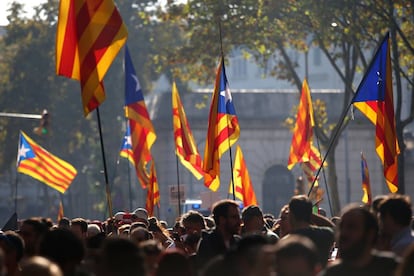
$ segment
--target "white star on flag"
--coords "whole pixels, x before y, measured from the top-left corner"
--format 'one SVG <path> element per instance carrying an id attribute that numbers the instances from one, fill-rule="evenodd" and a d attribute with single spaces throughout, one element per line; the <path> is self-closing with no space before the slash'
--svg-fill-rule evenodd
<path id="1" fill-rule="evenodd" d="M 30 149 L 29 148 L 25 148 L 24 144 L 22 144 L 18 151 L 18 160 L 25 159 L 26 157 L 26 153 L 30 151 Z"/>

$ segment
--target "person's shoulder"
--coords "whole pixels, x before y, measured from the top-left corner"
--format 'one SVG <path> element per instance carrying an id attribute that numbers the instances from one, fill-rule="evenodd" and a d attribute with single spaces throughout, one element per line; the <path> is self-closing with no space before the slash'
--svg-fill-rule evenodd
<path id="1" fill-rule="evenodd" d="M 376 264 L 384 266 L 389 266 L 393 267 L 398 265 L 399 262 L 400 264 L 401 259 L 395 254 L 393 252 L 385 251 L 380 251 L 374 250 L 372 254 L 373 256 L 373 262 Z"/>
<path id="2" fill-rule="evenodd" d="M 346 275 L 343 262 L 339 259 L 332 262 L 328 263 L 328 265 L 320 274 L 320 276 L 337 276 Z"/>

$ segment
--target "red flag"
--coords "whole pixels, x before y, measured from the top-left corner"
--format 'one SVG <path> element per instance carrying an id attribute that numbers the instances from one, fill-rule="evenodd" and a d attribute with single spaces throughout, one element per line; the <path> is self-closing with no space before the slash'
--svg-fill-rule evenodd
<path id="1" fill-rule="evenodd" d="M 60 2 L 56 41 L 56 73 L 76 80 L 80 81 L 83 107 L 85 116 L 100 105 L 105 99 L 105 93 L 103 83 L 104 76 L 121 48 L 125 44 L 127 36 L 127 30 L 119 13 L 112 0 L 61 0 Z"/>
<path id="2" fill-rule="evenodd" d="M 204 180 L 205 186 L 216 192 L 220 184 L 220 159 L 223 153 L 227 151 L 238 139 L 240 134 L 240 130 L 228 83 L 225 71 L 224 61 L 222 57 L 219 66 L 217 70 L 215 86 L 213 93 L 212 100 L 210 108 L 208 128 L 204 156 L 203 169 L 205 173 Z"/>
<path id="3" fill-rule="evenodd" d="M 367 204 L 371 204 L 372 203 L 372 199 L 369 174 L 367 163 L 367 162 L 362 152 L 361 153 L 361 163 L 362 183 L 362 187 L 363 193 L 362 202 Z"/>
<path id="4" fill-rule="evenodd" d="M 191 131 L 190 126 L 187 120 L 186 116 L 175 82 L 173 82 L 172 89 L 172 100 L 173 120 L 174 136 L 176 148 L 176 153 L 179 158 L 181 162 L 197 179 L 201 179 L 204 174 L 202 167 L 202 160 L 197 148 L 197 146 Z"/>
<path id="5" fill-rule="evenodd" d="M 312 129 L 314 125 L 313 115 L 313 111 L 309 88 L 306 81 L 304 79 L 302 87 L 302 92 L 299 104 L 297 113 L 296 122 L 293 133 L 288 162 L 288 170 L 292 169 L 296 163 L 300 162 L 301 163 L 309 161 L 310 157 L 312 141 L 313 130 Z"/>
<path id="6" fill-rule="evenodd" d="M 387 34 L 376 53 L 371 64 L 363 78 L 358 88 L 353 100 L 353 104 L 376 126 L 376 151 L 383 165 L 385 179 L 389 189 L 393 193 L 398 192 L 398 155 L 400 151 L 397 138 L 395 124 L 393 97 L 392 77 L 389 38 L 389 34 Z"/>
<path id="7" fill-rule="evenodd" d="M 154 206 L 158 204 L 159 206 L 160 198 L 159 189 L 158 184 L 155 167 L 154 163 L 152 160 L 151 166 L 149 180 L 147 195 L 146 202 L 146 209 L 147 211 L 149 216 L 153 216 L 154 210 Z"/>
<path id="8" fill-rule="evenodd" d="M 241 200 L 244 206 L 254 205 L 258 205 L 255 193 L 250 178 L 245 162 L 242 151 L 239 145 L 237 147 L 233 171 L 234 183 L 235 197 Z M 231 181 L 230 182 L 229 194 L 233 194 L 233 189 Z"/>

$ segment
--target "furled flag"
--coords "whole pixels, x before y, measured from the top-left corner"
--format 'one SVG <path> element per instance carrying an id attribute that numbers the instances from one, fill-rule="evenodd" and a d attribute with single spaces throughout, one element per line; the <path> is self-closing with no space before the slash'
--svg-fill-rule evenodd
<path id="1" fill-rule="evenodd" d="M 301 167 L 306 176 L 308 184 L 312 184 L 315 180 L 315 182 L 314 186 L 318 186 L 318 182 L 315 178 L 315 173 L 319 168 L 322 164 L 321 155 L 318 149 L 313 145 L 311 145 L 311 149 L 309 155 L 309 161 L 308 161 L 301 163 Z M 324 166 L 326 166 L 327 162 L 324 162 Z"/>
<path id="2" fill-rule="evenodd" d="M 240 134 L 240 130 L 238 121 L 232 99 L 225 71 L 224 58 L 222 57 L 217 70 L 215 85 L 210 108 L 208 127 L 204 156 L 203 168 L 205 173 L 204 178 L 205 186 L 216 192 L 220 184 L 220 159 L 223 153 L 227 151 L 238 139 Z"/>
<path id="3" fill-rule="evenodd" d="M 154 162 L 152 160 L 151 164 L 149 180 L 147 195 L 146 202 L 146 209 L 148 213 L 149 216 L 153 216 L 154 212 L 154 207 L 155 205 L 159 205 L 160 199 L 159 189 L 158 184 L 155 167 Z"/>
<path id="4" fill-rule="evenodd" d="M 308 162 L 310 159 L 314 121 L 313 116 L 313 111 L 309 88 L 306 79 L 304 79 L 302 87 L 302 91 L 297 113 L 296 122 L 293 133 L 288 162 L 288 169 L 291 170 L 296 163 Z"/>
<path id="5" fill-rule="evenodd" d="M 362 187 L 363 193 L 362 202 L 366 204 L 370 204 L 372 203 L 372 199 L 369 174 L 367 163 L 367 162 L 362 152 L 361 153 L 361 163 L 362 183 Z"/>
<path id="6" fill-rule="evenodd" d="M 152 158 L 150 150 L 156 139 L 156 135 L 148 112 L 146 106 L 140 84 L 135 72 L 135 70 L 127 46 L 125 46 L 125 115 L 129 120 L 130 133 L 134 163 L 137 176 L 143 188 L 146 188 L 149 180 L 149 174 L 147 168 L 147 164 Z"/>
<path id="7" fill-rule="evenodd" d="M 237 146 L 233 171 L 235 197 L 242 201 L 244 206 L 254 205 L 258 205 L 255 193 L 253 188 L 245 161 L 243 155 L 241 148 L 238 144 Z M 229 193 L 233 194 L 232 180 L 230 182 Z"/>
<path id="8" fill-rule="evenodd" d="M 125 135 L 123 139 L 121 148 L 120 152 L 120 156 L 125 158 L 129 160 L 130 163 L 134 166 L 135 166 L 135 162 L 133 156 L 132 144 L 131 139 L 130 127 L 129 124 L 127 124 L 126 131 Z"/>
<path id="9" fill-rule="evenodd" d="M 194 139 L 179 95 L 175 82 L 173 82 L 172 87 L 172 108 L 173 120 L 174 136 L 176 148 L 176 153 L 180 160 L 183 165 L 198 179 L 202 178 L 204 174 L 202 167 L 202 160 L 200 155 L 198 151 L 196 143 Z"/>
<path id="10" fill-rule="evenodd" d="M 71 184 L 77 173 L 76 169 L 70 164 L 53 155 L 37 144 L 22 131 L 20 133 L 17 163 L 17 171 L 30 176 L 62 193 L 64 193 Z"/>
<path id="11" fill-rule="evenodd" d="M 394 111 L 393 96 L 392 77 L 389 38 L 389 34 L 387 34 L 382 42 L 373 59 L 357 90 L 352 102 L 376 127 L 376 151 L 383 165 L 384 175 L 389 190 L 393 193 L 398 192 L 398 155 L 400 151 L 396 134 Z"/>
<path id="12" fill-rule="evenodd" d="M 81 86 L 81 92 L 83 108 L 85 116 L 99 106 L 105 99 L 105 94 L 103 80 L 105 75 L 119 51 L 125 43 L 127 38 L 127 29 L 117 9 L 114 4 L 113 0 L 61 0 L 60 2 L 56 40 L 56 73 L 79 81 Z"/>
<path id="13" fill-rule="evenodd" d="M 63 205 L 62 201 L 59 202 L 59 207 L 57 217 L 57 222 L 59 222 L 64 216 L 64 212 Z"/>

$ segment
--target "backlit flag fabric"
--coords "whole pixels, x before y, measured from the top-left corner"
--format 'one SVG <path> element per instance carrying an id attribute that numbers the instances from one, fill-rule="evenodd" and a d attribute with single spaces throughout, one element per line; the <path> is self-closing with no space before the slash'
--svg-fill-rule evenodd
<path id="1" fill-rule="evenodd" d="M 204 180 L 205 186 L 216 192 L 220 184 L 220 159 L 223 153 L 227 151 L 238 139 L 240 134 L 240 130 L 238 121 L 232 99 L 225 71 L 224 61 L 223 56 L 217 70 L 216 79 L 210 109 L 207 135 L 204 156 L 203 168 L 205 172 Z"/>
<path id="2" fill-rule="evenodd" d="M 204 174 L 202 166 L 202 160 L 197 148 L 197 146 L 191 131 L 178 91 L 175 82 L 173 82 L 172 89 L 172 108 L 173 120 L 174 136 L 176 148 L 176 153 L 180 160 L 183 165 L 198 179 L 202 178 Z"/>
<path id="3" fill-rule="evenodd" d="M 143 188 L 147 187 L 149 175 L 146 165 L 152 158 L 150 150 L 156 139 L 156 135 L 148 112 L 146 106 L 141 88 L 127 46 L 125 46 L 125 58 L 124 62 L 125 66 L 125 115 L 128 119 L 130 129 L 132 149 L 134 162 L 137 176 Z"/>
<path id="4" fill-rule="evenodd" d="M 370 204 L 372 203 L 372 199 L 369 174 L 367 163 L 367 162 L 362 152 L 361 153 L 361 163 L 362 183 L 362 187 L 363 193 L 362 202 L 366 204 Z"/>
<path id="5" fill-rule="evenodd" d="M 296 163 L 301 163 L 309 161 L 309 158 L 311 150 L 314 121 L 313 116 L 313 111 L 309 88 L 306 79 L 303 82 L 301 96 L 297 112 L 295 127 L 294 127 L 289 156 L 287 169 L 291 170 Z"/>
<path id="6" fill-rule="evenodd" d="M 385 179 L 389 190 L 394 193 L 398 191 L 398 155 L 400 152 L 396 135 L 394 111 L 393 97 L 392 78 L 389 39 L 389 35 L 387 34 L 376 53 L 371 64 L 363 78 L 357 90 L 352 102 L 376 127 L 376 151 L 383 165 Z"/>
<path id="7" fill-rule="evenodd" d="M 236 151 L 234 166 L 233 171 L 234 183 L 235 197 L 242 201 L 244 206 L 254 205 L 258 205 L 255 193 L 250 178 L 243 154 L 240 146 L 238 144 Z M 229 194 L 233 194 L 233 188 L 230 180 Z"/>
<path id="8" fill-rule="evenodd" d="M 62 193 L 64 193 L 70 185 L 76 176 L 77 172 L 75 168 L 72 165 L 53 155 L 37 144 L 22 131 L 20 133 L 17 163 L 17 171 L 30 176 Z"/>
<path id="9" fill-rule="evenodd" d="M 59 206 L 57 218 L 57 222 L 58 222 L 64 217 L 64 213 L 63 204 L 61 200 L 59 203 Z"/>
<path id="10" fill-rule="evenodd" d="M 57 74 L 80 81 L 83 108 L 85 116 L 100 105 L 105 99 L 105 94 L 103 80 L 105 75 L 122 46 L 125 44 L 127 37 L 127 29 L 117 9 L 114 4 L 113 0 L 61 0 L 60 2 L 57 28 L 56 43 L 56 70 Z"/>
<path id="11" fill-rule="evenodd" d="M 159 205 L 160 199 L 159 188 L 156 173 L 154 162 L 152 160 L 151 164 L 149 181 L 147 194 L 146 203 L 146 209 L 148 213 L 149 217 L 154 215 L 154 207 L 155 205 Z"/>
<path id="12" fill-rule="evenodd" d="M 133 157 L 133 153 L 132 146 L 131 138 L 130 127 L 128 123 L 125 135 L 123 139 L 121 148 L 120 152 L 120 156 L 125 158 L 129 160 L 130 163 L 134 166 L 135 166 L 135 161 Z"/>
<path id="13" fill-rule="evenodd" d="M 315 146 L 311 145 L 311 149 L 309 155 L 309 160 L 305 162 L 301 163 L 302 170 L 303 170 L 306 176 L 308 183 L 311 184 L 314 182 L 315 178 L 315 173 L 319 168 L 322 164 L 321 155 L 319 151 Z M 318 186 L 318 182 L 316 179 L 314 186 Z M 326 162 L 324 164 L 326 167 Z"/>

